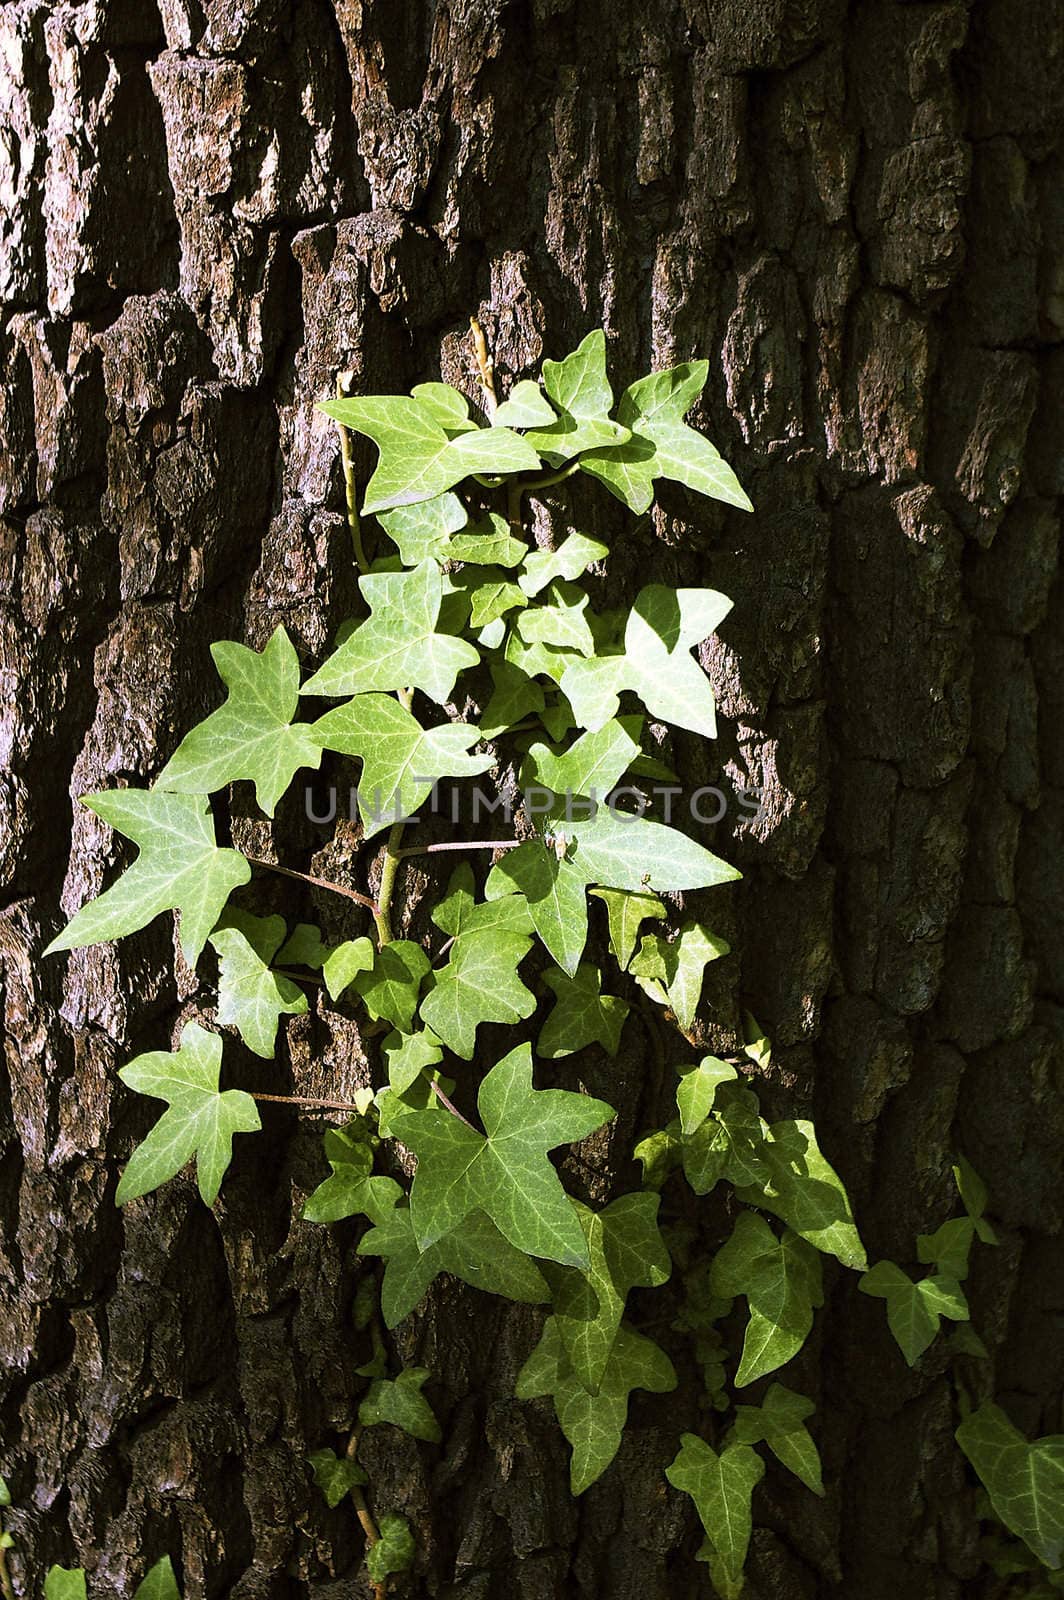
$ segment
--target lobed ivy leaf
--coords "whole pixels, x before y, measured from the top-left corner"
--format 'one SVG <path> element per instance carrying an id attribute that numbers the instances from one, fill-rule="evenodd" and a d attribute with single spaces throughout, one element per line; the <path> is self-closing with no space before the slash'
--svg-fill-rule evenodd
<path id="1" fill-rule="evenodd" d="M 970 1248 L 976 1234 L 976 1224 L 970 1216 L 945 1221 L 933 1234 L 919 1234 L 917 1240 L 917 1255 L 920 1263 L 934 1265 L 940 1275 L 960 1281 L 968 1275 Z"/>
<path id="2" fill-rule="evenodd" d="M 984 1215 L 988 1199 L 988 1192 L 985 1183 L 965 1157 L 959 1156 L 952 1169 L 957 1188 L 966 1211 L 974 1226 L 976 1235 L 983 1244 L 996 1245 L 998 1241 L 995 1231 Z"/>
<path id="3" fill-rule="evenodd" d="M 607 908 L 610 948 L 622 971 L 626 970 L 633 954 L 641 925 L 647 919 L 664 920 L 667 914 L 665 906 L 656 895 L 638 891 L 592 888 L 590 893 L 603 901 Z"/>
<path id="4" fill-rule="evenodd" d="M 686 425 L 683 419 L 701 393 L 708 374 L 708 363 L 703 360 L 652 373 L 629 386 L 620 399 L 617 418 L 632 433 L 628 447 L 602 449 L 580 462 L 581 468 L 597 478 L 632 509 L 641 513 L 647 510 L 653 497 L 653 481 L 663 475 L 706 495 L 746 510 L 753 509 L 733 472 L 707 438 Z"/>
<path id="5" fill-rule="evenodd" d="M 758 1195 L 757 1203 L 761 1204 L 762 1187 L 769 1177 L 769 1166 L 764 1157 L 764 1124 L 760 1116 L 756 1097 L 743 1087 L 740 1082 L 719 1084 L 712 1112 L 683 1143 L 682 1156 L 685 1175 L 695 1194 L 706 1194 L 723 1178 L 728 1179 L 744 1199 L 747 1185 Z"/>
<path id="6" fill-rule="evenodd" d="M 541 391 L 539 385 L 531 380 L 520 380 L 512 389 L 507 399 L 497 407 L 493 419 L 493 424 L 519 428 L 541 427 L 552 423 L 556 418 L 556 413 Z"/>
<path id="7" fill-rule="evenodd" d="M 386 1588 L 389 1576 L 410 1570 L 414 1564 L 415 1552 L 415 1542 L 408 1520 L 397 1512 L 383 1512 L 378 1519 L 378 1541 L 366 1550 L 366 1567 L 372 1583 L 382 1589 Z"/>
<path id="8" fill-rule="evenodd" d="M 79 910 L 64 929 L 46 947 L 45 954 L 119 938 L 142 929 L 163 911 L 179 910 L 181 946 L 187 962 L 194 965 L 232 890 L 248 882 L 252 872 L 246 859 L 235 850 L 218 847 L 207 797 L 128 789 L 85 796 L 81 803 L 138 846 L 139 854 L 114 885 Z"/>
<path id="9" fill-rule="evenodd" d="M 740 1388 L 787 1363 L 802 1346 L 812 1326 L 814 1308 L 822 1304 L 821 1269 L 817 1252 L 789 1229 L 778 1239 L 763 1218 L 745 1210 L 736 1219 L 731 1237 L 716 1254 L 710 1272 L 711 1292 L 726 1299 L 745 1295 L 750 1310 L 736 1382 Z"/>
<path id="10" fill-rule="evenodd" d="M 367 1427 L 388 1423 L 395 1425 L 411 1436 L 432 1443 L 441 1443 L 442 1433 L 431 1407 L 421 1391 L 431 1375 L 427 1368 L 412 1367 L 402 1370 L 396 1379 L 377 1378 L 371 1384 L 368 1392 L 359 1405 L 358 1418 L 361 1425 Z"/>
<path id="11" fill-rule="evenodd" d="M 449 559 L 479 566 L 498 566 L 504 568 L 514 568 L 520 565 L 528 553 L 528 545 L 512 533 L 511 526 L 503 516 L 493 512 L 482 518 L 467 529 L 451 538 L 448 553 Z"/>
<path id="12" fill-rule="evenodd" d="M 213 1205 L 232 1156 L 232 1144 L 235 1133 L 259 1131 L 261 1124 L 253 1099 L 239 1090 L 219 1090 L 222 1039 L 191 1021 L 183 1027 L 178 1052 L 156 1051 L 142 1054 L 119 1071 L 119 1076 L 133 1091 L 166 1101 L 169 1107 L 131 1156 L 116 1192 L 116 1204 L 122 1205 L 149 1192 L 176 1175 L 189 1160 L 196 1158 L 199 1191 L 205 1204 Z"/>
<path id="13" fill-rule="evenodd" d="M 819 1453 L 805 1423 L 815 1410 L 813 1401 L 775 1381 L 768 1389 L 761 1406 L 737 1406 L 734 1435 L 737 1442 L 748 1445 L 764 1441 L 783 1465 L 816 1494 L 823 1497 L 824 1491 Z"/>
<path id="14" fill-rule="evenodd" d="M 387 1217 L 403 1194 L 400 1185 L 392 1177 L 372 1174 L 373 1154 L 367 1141 L 365 1123 L 356 1123 L 352 1129 L 327 1130 L 323 1146 L 332 1173 L 307 1198 L 303 1211 L 303 1219 L 320 1224 L 337 1222 L 353 1216 L 364 1215 L 376 1223 Z"/>
<path id="15" fill-rule="evenodd" d="M 732 608 L 728 597 L 708 589 L 671 589 L 662 585 L 650 585 L 641 590 L 626 622 L 623 653 L 568 662 L 559 683 L 570 702 L 577 724 L 594 731 L 616 715 L 621 692 L 634 692 L 655 718 L 712 738 L 716 736 L 715 702 L 709 679 L 689 651 L 713 633 Z"/>
<path id="16" fill-rule="evenodd" d="M 535 997 L 518 976 L 517 969 L 532 945 L 529 936 L 496 928 L 463 933 L 455 940 L 446 965 L 432 974 L 432 985 L 420 1003 L 420 1018 L 446 1046 L 463 1059 L 470 1060 L 474 1055 L 476 1031 L 482 1022 L 515 1023 L 530 1016 L 535 1008 Z"/>
<path id="17" fill-rule="evenodd" d="M 522 896 L 531 925 L 549 952 L 566 974 L 575 974 L 586 943 L 587 929 L 586 881 L 582 873 L 569 861 L 559 857 L 537 840 L 528 840 L 505 854 L 489 873 L 485 889 L 489 903 L 504 904 L 516 896 Z"/>
<path id="18" fill-rule="evenodd" d="M 414 1033 L 391 1032 L 380 1046 L 386 1063 L 390 1088 L 400 1095 L 409 1089 L 425 1068 L 437 1066 L 442 1059 L 442 1048 L 440 1042 L 430 1030 L 424 1029 Z"/>
<path id="19" fill-rule="evenodd" d="M 1050 1569 L 1057 1572 L 1064 1564 L 1064 1435 L 1045 1436 L 1030 1443 L 998 1406 L 986 1400 L 960 1423 L 954 1436 L 986 1490 L 997 1517 Z"/>
<path id="20" fill-rule="evenodd" d="M 427 558 L 444 559 L 449 558 L 452 535 L 466 527 L 469 519 L 464 506 L 455 494 L 448 492 L 432 499 L 378 514 L 377 520 L 398 547 L 403 566 L 415 567 Z"/>
<path id="21" fill-rule="evenodd" d="M 515 1393 L 520 1400 L 551 1395 L 561 1430 L 573 1449 L 569 1479 L 573 1495 L 581 1494 L 602 1475 L 618 1451 L 626 1422 L 630 1392 L 637 1388 L 660 1394 L 676 1387 L 676 1374 L 668 1357 L 657 1345 L 622 1324 L 618 1330 L 597 1393 L 592 1395 L 584 1388 L 568 1360 L 556 1317 L 549 1317 L 540 1340 L 518 1375 Z"/>
<path id="22" fill-rule="evenodd" d="M 217 1022 L 236 1026 L 247 1047 L 262 1058 L 273 1059 L 280 1016 L 305 1014 L 309 1006 L 305 995 L 293 981 L 270 970 L 270 964 L 285 939 L 286 925 L 282 916 L 260 918 L 246 913 L 229 911 L 224 925 L 213 932 L 209 941 L 219 957 L 219 996 Z"/>
<path id="23" fill-rule="evenodd" d="M 739 1198 L 779 1216 L 789 1227 L 823 1253 L 835 1255 L 844 1266 L 864 1272 L 867 1260 L 843 1183 L 819 1149 L 813 1124 L 806 1120 L 778 1122 L 765 1129 L 758 1155 L 768 1169 L 757 1180 L 757 1190 L 738 1188 Z"/>
<path id="24" fill-rule="evenodd" d="M 629 430 L 610 417 L 614 397 L 606 374 L 605 357 L 605 334 L 600 328 L 588 334 L 575 351 L 561 361 L 544 360 L 542 371 L 544 388 L 559 414 L 553 423 L 529 431 L 524 438 L 554 464 L 568 460 L 584 451 L 607 445 L 623 443 L 629 436 Z"/>
<path id="25" fill-rule="evenodd" d="M 363 510 L 367 515 L 434 498 L 472 474 L 502 474 L 539 470 L 539 458 L 531 443 L 504 427 L 466 430 L 451 439 L 440 420 L 438 404 L 409 395 L 342 399 L 320 403 L 317 408 L 335 420 L 372 439 L 379 449 L 379 462 L 366 489 Z"/>
<path id="26" fill-rule="evenodd" d="M 553 837 L 557 828 L 564 836 L 568 859 L 582 875 L 586 884 L 643 892 L 651 888 L 663 892 L 712 886 L 737 879 L 742 874 L 678 830 L 642 817 L 600 809 L 595 816 L 566 818 L 560 806 L 556 815 L 548 815 L 542 826 Z"/>
<path id="27" fill-rule="evenodd" d="M 546 1151 L 581 1140 L 615 1114 L 612 1108 L 590 1097 L 559 1090 L 533 1090 L 531 1048 L 526 1044 L 513 1050 L 486 1074 L 477 1095 L 485 1135 L 453 1118 L 434 1111 L 409 1112 L 394 1122 L 395 1134 L 419 1158 L 409 1200 L 418 1247 L 425 1249 L 459 1227 L 472 1210 L 482 1209 L 517 1250 L 567 1265 L 586 1266 L 589 1258 L 583 1231 Z"/>
<path id="28" fill-rule="evenodd" d="M 888 1325 L 908 1364 L 913 1366 L 939 1333 L 942 1316 L 957 1321 L 968 1321 L 969 1311 L 962 1289 L 955 1279 L 940 1275 L 929 1276 L 915 1282 L 894 1262 L 881 1261 L 861 1277 L 857 1287 L 866 1294 L 886 1300 Z"/>
<path id="29" fill-rule="evenodd" d="M 708 963 L 730 953 L 731 946 L 700 923 L 686 922 L 672 941 L 658 934 L 643 935 L 638 952 L 631 961 L 629 969 L 649 997 L 659 1003 L 670 1005 L 682 1030 L 686 1032 L 693 1026 L 703 984 L 704 969 Z"/>
<path id="30" fill-rule="evenodd" d="M 598 1212 L 573 1201 L 588 1247 L 589 1266 L 584 1270 L 547 1264 L 544 1269 L 554 1305 L 554 1321 L 573 1372 L 586 1391 L 596 1395 L 602 1383 L 619 1331 L 629 1291 L 636 1286 L 653 1287 L 666 1283 L 671 1271 L 671 1258 L 657 1226 L 660 1197 L 649 1193 L 632 1193 L 620 1197 Z"/>
<path id="31" fill-rule="evenodd" d="M 555 646 L 590 658 L 595 652 L 595 642 L 585 613 L 589 604 L 589 595 L 576 585 L 555 580 L 549 586 L 543 599 L 538 603 L 520 611 L 514 624 L 518 638 L 527 645 L 542 645 Z"/>
<path id="32" fill-rule="evenodd" d="M 476 1209 L 465 1217 L 460 1226 L 424 1249 L 419 1249 L 410 1208 L 398 1205 L 379 1218 L 359 1242 L 358 1253 L 385 1257 L 386 1264 L 381 1290 L 381 1310 L 387 1328 L 395 1328 L 420 1302 L 437 1275 L 447 1272 L 478 1289 L 523 1303 L 540 1303 L 551 1298 L 547 1283 L 532 1259 L 508 1242 L 485 1213 Z"/>
<path id="33" fill-rule="evenodd" d="M 211 653 L 228 694 L 226 702 L 187 734 L 157 779 L 156 789 L 187 794 L 209 794 L 239 780 L 253 781 L 259 807 L 270 817 L 299 768 L 318 769 L 322 753 L 306 724 L 293 724 L 299 701 L 299 664 L 296 652 L 283 627 L 278 627 L 261 654 L 239 643 L 223 641 L 211 645 Z"/>
<path id="34" fill-rule="evenodd" d="M 624 1000 L 616 996 L 601 994 L 601 971 L 592 964 L 581 964 L 572 978 L 563 971 L 548 971 L 543 981 L 555 992 L 556 1003 L 539 1034 L 537 1050 L 545 1059 L 558 1059 L 596 1042 L 612 1057 L 616 1057 L 624 1023 L 630 1008 Z"/>
<path id="35" fill-rule="evenodd" d="M 462 862 L 451 875 L 445 896 L 430 913 L 431 919 L 442 932 L 454 938 L 461 934 L 494 930 L 525 934 L 532 933 L 532 921 L 522 895 L 510 894 L 478 903 L 475 898 L 475 882 L 473 872 L 468 862 Z"/>
<path id="36" fill-rule="evenodd" d="M 660 1190 L 671 1172 L 682 1163 L 684 1150 L 679 1121 L 674 1119 L 666 1128 L 653 1131 L 642 1139 L 633 1149 L 633 1158 L 639 1161 L 643 1168 L 643 1187 L 652 1190 Z"/>
<path id="37" fill-rule="evenodd" d="M 478 663 L 478 652 L 470 643 L 438 630 L 443 596 L 443 578 L 437 562 L 427 558 L 411 571 L 369 573 L 361 579 L 361 591 L 371 609 L 371 617 L 357 625 L 303 687 L 303 695 L 341 696 L 413 687 L 421 689 L 437 703 L 444 704 L 451 696 L 458 673 Z"/>
<path id="38" fill-rule="evenodd" d="M 407 940 L 393 940 L 375 952 L 372 969 L 358 972 L 353 979 L 353 986 L 373 1019 L 385 1019 L 401 1032 L 411 1032 L 421 984 L 431 970 L 428 957 L 419 945 Z"/>
<path id="39" fill-rule="evenodd" d="M 743 1571 L 752 1530 L 751 1502 L 754 1489 L 764 1476 L 764 1461 L 748 1444 L 738 1442 L 726 1446 L 718 1455 L 703 1439 L 691 1434 L 682 1435 L 680 1451 L 664 1474 L 673 1487 L 690 1496 L 705 1530 L 708 1548 L 706 1554 L 714 1587 L 723 1600 L 738 1600 L 743 1588 Z"/>
<path id="40" fill-rule="evenodd" d="M 334 1508 L 344 1500 L 353 1488 L 367 1484 L 368 1476 L 355 1459 L 337 1457 L 334 1449 L 324 1448 L 310 1454 L 307 1459 L 313 1471 L 315 1483 L 322 1493 L 329 1507 Z"/>
<path id="41" fill-rule="evenodd" d="M 605 544 L 578 532 L 571 532 L 556 550 L 537 549 L 526 554 L 518 581 L 525 595 L 534 597 L 556 579 L 574 580 L 581 576 L 593 563 L 604 560 L 610 552 Z"/>
<path id="42" fill-rule="evenodd" d="M 528 606 L 528 599 L 518 585 L 507 577 L 503 568 L 496 566 L 485 566 L 462 571 L 452 580 L 468 600 L 470 608 L 470 624 L 474 630 L 487 630 L 491 624 L 499 622 L 507 613 Z M 489 635 L 481 632 L 480 642 L 488 645 Z"/>
<path id="43" fill-rule="evenodd" d="M 601 729 L 582 734 L 564 752 L 556 753 L 540 742 L 531 744 L 521 770 L 521 780 L 524 790 L 536 784 L 560 797 L 589 797 L 597 802 L 610 794 L 640 752 L 639 738 L 643 721 L 642 717 L 622 717 L 610 721 Z"/>
<path id="44" fill-rule="evenodd" d="M 473 776 L 485 772 L 496 763 L 491 754 L 469 754 L 470 748 L 480 740 L 480 730 L 465 723 L 446 723 L 428 730 L 396 699 L 386 694 L 362 694 L 322 716 L 313 726 L 313 734 L 323 747 L 360 759 L 363 763 L 358 792 L 358 804 L 365 838 L 414 813 L 441 778 Z"/>
<path id="45" fill-rule="evenodd" d="M 721 1084 L 739 1079 L 736 1067 L 713 1056 L 706 1056 L 698 1063 L 679 1068 L 681 1076 L 676 1095 L 677 1104 L 680 1114 L 680 1124 L 683 1135 L 688 1138 L 704 1123 L 712 1110 L 717 1091 Z"/>

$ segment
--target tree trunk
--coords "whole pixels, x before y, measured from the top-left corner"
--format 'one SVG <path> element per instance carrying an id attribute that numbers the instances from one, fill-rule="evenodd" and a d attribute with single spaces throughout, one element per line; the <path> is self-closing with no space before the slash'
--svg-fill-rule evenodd
<path id="1" fill-rule="evenodd" d="M 41 961 L 39 951 L 67 914 L 111 879 L 117 841 L 71 797 L 156 774 L 183 732 L 219 699 L 207 645 L 228 636 L 260 646 L 283 621 L 306 662 L 319 659 L 353 597 L 336 436 L 310 406 L 349 368 L 359 392 L 392 392 L 440 375 L 474 393 L 468 314 L 483 319 L 504 385 L 604 324 L 616 387 L 654 366 L 708 354 L 712 372 L 699 422 L 733 463 L 758 508 L 753 518 L 675 494 L 641 527 L 590 485 L 544 512 L 615 540 L 609 603 L 646 578 L 721 587 L 736 605 L 708 659 L 723 712 L 719 750 L 679 736 L 684 777 L 762 786 L 766 817 L 731 811 L 716 837 L 745 880 L 693 902 L 734 944 L 703 1014 L 714 1038 L 749 1006 L 777 1044 L 767 1099 L 779 1114 L 811 1112 L 851 1191 L 869 1255 L 913 1263 L 916 1237 L 953 1211 L 950 1153 L 961 1149 L 988 1181 L 1003 1244 L 977 1255 L 971 1299 L 1005 1405 L 1028 1432 L 1060 1430 L 1064 981 L 1064 591 L 1057 577 L 1064 390 L 1064 33 L 1056 0 L 666 0 L 642 6 L 554 0 L 17 0 L 1 5 L 0 543 L 3 706 L 0 955 L 9 1083 L 0 1096 L 1 1468 L 12 1484 L 17 1592 L 37 1596 L 48 1563 L 86 1564 L 93 1596 L 128 1596 L 151 1559 L 172 1553 L 188 1598 L 368 1597 L 352 1508 L 326 1509 L 304 1460 L 351 1425 L 368 1350 L 351 1322 L 358 1228 L 301 1222 L 301 1199 L 321 1175 L 320 1122 L 264 1107 L 264 1134 L 244 1143 L 213 1213 L 183 1179 L 121 1214 L 112 1204 L 116 1175 L 146 1126 L 114 1070 L 211 1003 L 176 953 L 168 917 L 134 940 Z M 441 1281 L 392 1346 L 433 1369 L 441 1449 L 378 1429 L 364 1439 L 376 1505 L 409 1514 L 418 1538 L 418 1575 L 396 1591 L 453 1600 L 693 1600 L 711 1593 L 688 1505 L 662 1482 L 679 1434 L 704 1416 L 690 1363 L 676 1396 L 638 1397 L 618 1462 L 580 1502 L 567 1496 L 567 1451 L 546 1403 L 511 1398 L 540 1315 Z M 803 1367 L 829 1483 L 823 1502 L 772 1469 L 758 1493 L 748 1591 L 754 1600 L 989 1596 L 944 1355 L 907 1370 L 875 1302 L 837 1273 Z M 323 1004 L 294 1022 L 276 1064 L 243 1061 L 244 1087 L 346 1099 L 372 1070 L 354 1024 Z M 621 1109 L 621 1133 L 591 1192 L 632 1185 L 631 1136 L 667 1110 L 632 1023 L 617 1065 L 588 1052 L 583 1079 Z M 272 831 L 238 795 L 233 836 L 296 865 L 344 870 L 357 836 L 344 824 L 330 844 L 290 800 Z M 274 905 L 345 928 L 345 914 L 285 888 Z"/>

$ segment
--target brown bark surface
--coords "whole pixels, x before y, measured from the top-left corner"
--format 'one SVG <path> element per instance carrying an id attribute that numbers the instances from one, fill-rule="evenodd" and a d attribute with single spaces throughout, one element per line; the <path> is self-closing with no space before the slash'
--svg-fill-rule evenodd
<path id="1" fill-rule="evenodd" d="M 751 518 L 676 493 L 640 528 L 593 485 L 549 508 L 617 541 L 606 598 L 618 605 L 637 580 L 713 584 L 736 600 L 709 660 L 724 715 L 719 751 L 681 735 L 674 750 L 688 780 L 721 774 L 767 789 L 768 817 L 717 833 L 746 879 L 695 904 L 733 943 L 703 1015 L 726 1034 L 745 1003 L 776 1040 L 772 1109 L 812 1114 L 851 1191 L 870 1254 L 912 1263 L 915 1235 L 952 1213 L 950 1153 L 961 1148 L 988 1181 L 1003 1245 L 977 1254 L 971 1297 L 1004 1403 L 1028 1432 L 1060 1430 L 1064 1009 L 1064 594 L 1058 567 L 1064 389 L 1064 28 L 1057 0 L 651 0 L 58 0 L 0 4 L 0 899 L 0 975 L 8 1069 L 0 1094 L 0 1468 L 12 1483 L 18 1593 L 37 1596 L 47 1563 L 87 1564 L 94 1596 L 128 1596 L 151 1558 L 173 1554 L 190 1600 L 366 1600 L 360 1531 L 349 1506 L 328 1512 L 304 1465 L 308 1451 L 344 1440 L 367 1351 L 351 1322 L 357 1230 L 301 1223 L 301 1198 L 321 1175 L 319 1125 L 276 1107 L 244 1142 L 213 1214 L 183 1178 L 120 1214 L 111 1203 L 118 1170 L 150 1120 L 114 1070 L 211 1005 L 175 953 L 169 917 L 135 939 L 40 962 L 42 945 L 127 857 L 73 795 L 155 775 L 185 729 L 218 700 L 209 641 L 263 642 L 283 620 L 307 662 L 318 659 L 353 600 L 335 433 L 310 407 L 345 367 L 371 393 L 442 375 L 474 392 L 466 318 L 481 314 L 505 383 L 604 324 L 616 379 L 705 353 L 712 371 L 699 421 L 735 465 L 758 509 Z M 377 1506 L 407 1512 L 419 1537 L 418 1576 L 399 1593 L 448 1600 L 693 1600 L 711 1593 L 688 1508 L 661 1480 L 681 1428 L 699 1424 L 696 1374 L 665 1400 L 637 1399 L 619 1461 L 579 1503 L 566 1494 L 566 1450 L 547 1407 L 510 1398 L 538 1316 L 449 1284 L 396 1334 L 394 1350 L 433 1368 L 440 1450 L 376 1429 L 364 1443 Z M 889 1337 L 882 1309 L 839 1272 L 795 1383 L 814 1394 L 829 1491 L 822 1503 L 773 1468 L 757 1496 L 752 1600 L 985 1596 L 973 1490 L 956 1447 L 948 1363 L 938 1346 L 910 1373 Z M 345 1098 L 370 1072 L 355 1024 L 323 1005 L 292 1024 L 276 1064 L 234 1055 L 244 1086 Z M 664 1112 L 634 1021 L 616 1067 L 589 1051 L 578 1072 L 622 1111 L 591 1192 L 631 1182 L 631 1136 Z M 229 809 L 240 842 L 318 871 L 364 872 L 350 827 L 327 849 L 294 796 L 271 831 L 241 790 Z M 278 908 L 348 928 L 347 910 L 269 886 Z"/>

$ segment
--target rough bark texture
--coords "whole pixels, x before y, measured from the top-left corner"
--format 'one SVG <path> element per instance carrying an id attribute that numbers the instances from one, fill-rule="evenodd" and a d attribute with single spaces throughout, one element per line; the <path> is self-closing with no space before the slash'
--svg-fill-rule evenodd
<path id="1" fill-rule="evenodd" d="M 345 367 L 371 392 L 442 375 L 473 391 L 465 318 L 479 310 L 506 380 L 605 324 L 618 378 L 705 352 L 713 371 L 700 421 L 737 467 L 758 508 L 752 519 L 676 495 L 639 530 L 592 485 L 579 491 L 581 525 L 618 538 L 611 604 L 639 577 L 719 585 L 737 604 L 709 658 L 724 712 L 720 753 L 680 740 L 685 774 L 724 772 L 768 788 L 768 820 L 721 830 L 746 880 L 698 903 L 738 950 L 717 974 L 706 1022 L 726 1028 L 747 1003 L 778 1042 L 773 1107 L 812 1111 L 851 1189 L 871 1255 L 912 1261 L 915 1234 L 953 1209 L 948 1156 L 959 1146 L 988 1179 L 1004 1243 L 978 1255 L 972 1297 L 1005 1404 L 1028 1431 L 1060 1429 L 1064 983 L 1064 588 L 1057 577 L 1064 381 L 1064 34 L 1057 0 L 654 0 L 646 6 L 556 0 L 17 0 L 0 6 L 0 539 L 2 983 L 9 1083 L 0 1093 L 1 1455 L 14 1492 L 18 1592 L 36 1595 L 47 1562 L 83 1560 L 99 1596 L 127 1596 L 149 1558 L 172 1552 L 194 1597 L 366 1597 L 351 1508 L 327 1512 L 303 1465 L 307 1450 L 343 1440 L 366 1351 L 350 1320 L 356 1232 L 300 1223 L 299 1203 L 320 1172 L 318 1129 L 278 1109 L 239 1154 L 213 1215 L 182 1180 L 120 1215 L 111 1203 L 118 1169 L 147 1122 L 114 1070 L 209 1002 L 175 954 L 168 918 L 134 940 L 41 963 L 41 944 L 123 859 L 110 833 L 70 797 L 122 781 L 147 782 L 217 693 L 206 646 L 218 636 L 262 642 L 282 619 L 309 662 L 352 603 L 336 437 L 310 405 Z M 693 1374 L 673 1398 L 637 1401 L 619 1462 L 579 1504 L 567 1499 L 564 1447 L 546 1407 L 509 1398 L 537 1318 L 450 1285 L 400 1331 L 396 1349 L 433 1367 L 444 1447 L 367 1436 L 376 1502 L 408 1512 L 420 1538 L 415 1593 L 451 1600 L 706 1597 L 690 1514 L 660 1479 L 680 1428 L 699 1420 Z M 883 1311 L 838 1273 L 800 1377 L 815 1395 L 830 1492 L 822 1503 L 774 1471 L 760 1492 L 749 1593 L 757 1599 L 982 1595 L 974 1495 L 955 1445 L 948 1363 L 935 1351 L 911 1374 L 888 1337 Z M 369 1073 L 354 1024 L 325 1008 L 293 1024 L 285 1056 L 238 1069 L 261 1088 L 345 1096 Z M 617 1070 L 588 1051 L 582 1078 L 622 1107 L 614 1149 L 597 1152 L 599 1196 L 655 1113 L 637 1026 Z M 281 810 L 276 845 L 292 863 L 361 872 L 354 829 L 325 849 L 296 800 Z M 233 833 L 265 854 L 271 831 L 237 793 Z M 284 907 L 344 923 L 344 913 L 285 893 Z"/>

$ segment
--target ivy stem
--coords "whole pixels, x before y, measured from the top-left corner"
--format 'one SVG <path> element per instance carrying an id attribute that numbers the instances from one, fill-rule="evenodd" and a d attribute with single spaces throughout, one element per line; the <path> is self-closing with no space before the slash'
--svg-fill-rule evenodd
<path id="1" fill-rule="evenodd" d="M 377 894 L 377 904 L 373 912 L 379 948 L 392 942 L 391 911 L 399 863 L 403 856 L 412 852 L 404 851 L 399 848 L 401 838 L 406 825 L 405 820 L 399 819 L 393 823 L 388 835 Z M 407 712 L 412 709 L 413 691 L 408 688 L 396 691 L 398 701 Z"/>
<path id="2" fill-rule="evenodd" d="M 474 1125 L 461 1113 L 434 1079 L 430 1079 L 431 1086 L 436 1096 L 445 1108 L 449 1112 L 467 1127 L 476 1132 Z"/>
<path id="3" fill-rule="evenodd" d="M 404 858 L 440 852 L 486 849 L 495 850 L 516 848 L 525 841 L 517 840 L 491 840 L 487 841 L 468 841 L 440 842 L 422 846 L 408 847 L 398 851 L 396 856 Z"/>
<path id="4" fill-rule="evenodd" d="M 353 456 L 350 431 L 343 423 L 337 422 L 336 426 L 339 434 L 345 490 L 347 517 L 356 562 L 360 575 L 369 572 L 369 565 L 363 543 L 358 508 Z M 347 398 L 350 384 L 353 380 L 353 373 L 346 372 L 337 374 L 336 385 L 336 397 L 341 400 Z"/>
<path id="5" fill-rule="evenodd" d="M 250 1097 L 257 1102 L 265 1102 L 343 1111 L 359 1114 L 359 1109 L 355 1104 L 336 1100 L 311 1097 L 254 1092 L 250 1092 Z"/>
<path id="6" fill-rule="evenodd" d="M 470 327 L 483 395 L 484 409 L 489 418 L 493 418 L 498 405 L 495 383 L 493 361 L 489 353 L 484 332 L 476 316 L 470 316 Z"/>
<path id="7" fill-rule="evenodd" d="M 7 1561 L 7 1550 L 0 1545 L 0 1594 L 4 1600 L 15 1600 L 15 1594 Z"/>
<path id="8" fill-rule="evenodd" d="M 348 887 L 259 858 L 246 856 L 250 864 L 313 886 L 333 892 L 352 900 L 368 909 L 376 916 L 379 908 L 375 901 Z"/>
<path id="9" fill-rule="evenodd" d="M 350 1495 L 369 1548 L 375 1546 L 380 1540 L 380 1534 L 369 1507 L 361 1485 L 353 1485 Z M 357 1461 L 357 1451 L 362 1430 L 360 1425 L 356 1425 L 351 1434 L 346 1450 L 348 1460 Z M 386 1582 L 373 1582 L 374 1600 L 385 1600 L 386 1592 Z"/>
<path id="10" fill-rule="evenodd" d="M 520 493 L 527 491 L 531 492 L 550 487 L 565 480 L 574 474 L 579 468 L 579 460 L 575 459 L 564 467 L 532 478 L 514 481 L 513 487 Z"/>

